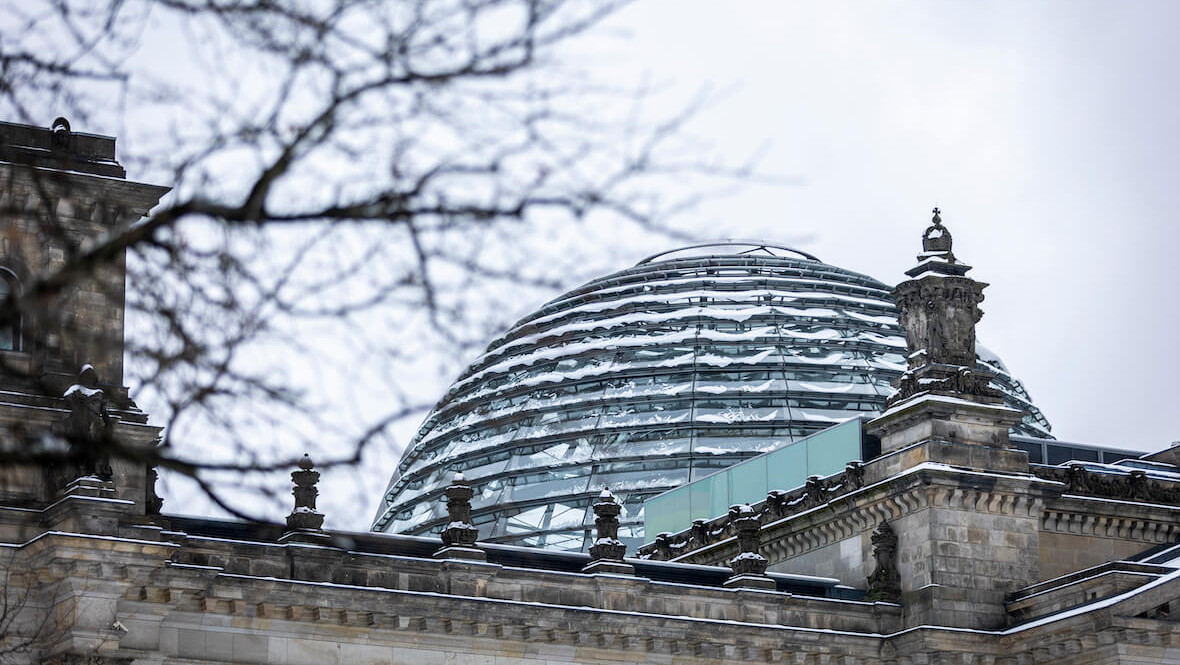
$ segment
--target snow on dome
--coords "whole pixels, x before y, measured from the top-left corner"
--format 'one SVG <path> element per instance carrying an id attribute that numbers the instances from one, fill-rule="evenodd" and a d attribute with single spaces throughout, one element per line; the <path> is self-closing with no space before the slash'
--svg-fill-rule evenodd
<path id="1" fill-rule="evenodd" d="M 864 275 L 824 263 L 808 254 L 761 241 L 738 241 L 673 250 L 582 286 L 549 302 L 494 341 L 454 383 L 421 426 L 395 471 L 373 525 L 374 530 L 422 535 L 441 531 L 448 519 L 442 493 L 456 472 L 462 472 L 475 492 L 471 514 L 483 541 L 583 551 L 594 541 L 593 503 L 608 486 L 621 505 L 619 538 L 632 549 L 642 542 L 643 500 L 857 415 L 882 411 L 894 381 L 906 369 L 906 344 L 887 285 Z M 1050 439 L 1048 423 L 996 356 L 980 346 L 980 358 L 999 374 L 993 385 L 1005 394 L 1007 405 L 1029 413 L 1013 432 Z"/>

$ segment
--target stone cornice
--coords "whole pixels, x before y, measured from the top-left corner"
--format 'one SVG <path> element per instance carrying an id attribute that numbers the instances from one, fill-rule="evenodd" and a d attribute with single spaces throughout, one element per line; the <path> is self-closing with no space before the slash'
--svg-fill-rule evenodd
<path id="1" fill-rule="evenodd" d="M 1180 506 L 1147 503 L 1088 496 L 1066 494 L 1046 503 L 1041 519 L 1042 532 L 1093 536 L 1141 542 L 1145 544 L 1162 544 L 1180 540 Z"/>
<path id="2" fill-rule="evenodd" d="M 817 481 L 797 492 L 784 494 L 786 505 L 800 507 L 796 513 L 777 518 L 774 508 L 776 501 L 769 499 L 754 506 L 763 522 L 762 531 L 763 553 L 774 563 L 871 530 L 881 523 L 927 507 L 932 500 L 938 506 L 1004 515 L 1032 516 L 1040 509 L 1039 498 L 1030 499 L 1027 491 L 1030 485 L 1039 489 L 1033 495 L 1054 494 L 1060 486 L 1028 475 L 985 473 L 926 462 L 883 481 L 845 492 L 842 488 L 849 485 L 844 474 Z M 733 518 L 728 515 L 663 539 L 664 549 L 675 553 L 669 560 L 684 562 L 717 564 L 737 554 L 736 541 L 729 524 Z M 657 559 L 660 552 L 658 541 L 640 550 Z M 808 489 L 820 496 L 831 496 L 820 503 L 808 502 Z M 710 533 L 714 539 L 702 545 L 700 539 Z"/>

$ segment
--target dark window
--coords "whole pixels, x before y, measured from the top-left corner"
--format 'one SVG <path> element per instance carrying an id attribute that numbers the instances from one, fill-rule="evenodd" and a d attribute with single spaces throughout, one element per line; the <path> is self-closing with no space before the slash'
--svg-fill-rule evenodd
<path id="1" fill-rule="evenodd" d="M 12 305 L 10 298 L 15 299 L 20 293 L 19 283 L 11 272 L 4 269 L 0 269 L 0 321 L 0 350 L 20 351 L 21 347 L 21 318 L 19 313 Z"/>
<path id="2" fill-rule="evenodd" d="M 1039 442 L 1034 443 L 1020 442 L 1012 441 L 1012 446 L 1028 453 L 1030 463 L 1034 463 L 1039 464 L 1044 463 L 1042 444 Z"/>
<path id="3" fill-rule="evenodd" d="M 1052 444 L 1048 444 L 1048 464 L 1053 465 L 1058 465 L 1073 460 L 1099 462 L 1099 451 L 1090 449 L 1068 447 Z"/>
<path id="4" fill-rule="evenodd" d="M 1123 460 L 1134 460 L 1139 458 L 1141 454 L 1129 451 L 1102 451 L 1102 460 L 1104 463 L 1113 464 Z"/>

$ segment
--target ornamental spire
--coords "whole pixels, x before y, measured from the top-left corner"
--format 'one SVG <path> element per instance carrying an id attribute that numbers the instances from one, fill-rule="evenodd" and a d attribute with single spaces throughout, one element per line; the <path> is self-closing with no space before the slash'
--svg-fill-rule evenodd
<path id="1" fill-rule="evenodd" d="M 319 493 L 317 485 L 321 473 L 314 470 L 314 463 L 306 452 L 297 464 L 299 468 L 290 474 L 293 484 L 294 509 L 286 518 L 287 530 L 279 541 L 285 542 L 289 540 L 315 542 L 328 538 L 322 528 L 325 516 L 316 510 L 316 499 Z"/>
<path id="2" fill-rule="evenodd" d="M 471 506 L 470 501 L 474 495 L 474 491 L 461 472 L 456 472 L 450 485 L 444 490 L 449 521 L 441 535 L 444 546 L 434 553 L 434 558 L 447 559 L 486 560 L 486 554 L 475 545 L 479 535 L 477 527 L 471 523 Z"/>
<path id="3" fill-rule="evenodd" d="M 928 254 L 933 253 L 945 253 L 950 254 L 952 247 L 952 238 L 949 232 L 942 224 L 939 207 L 934 207 L 932 211 L 932 224 L 926 230 L 923 235 L 923 252 Z"/>
<path id="4" fill-rule="evenodd" d="M 634 574 L 634 567 L 624 562 L 626 547 L 618 538 L 619 518 L 621 507 L 609 489 L 604 487 L 598 498 L 591 506 L 595 515 L 596 537 L 594 543 L 588 550 L 592 561 L 582 569 L 584 573 Z"/>
<path id="5" fill-rule="evenodd" d="M 943 224 L 939 208 L 935 207 L 931 224 L 922 235 L 923 252 L 917 256 L 919 264 L 905 274 L 914 278 L 898 285 L 892 293 L 899 310 L 899 321 L 906 332 L 909 368 L 896 384 L 898 391 L 890 400 L 890 405 L 920 394 L 938 394 L 968 398 L 986 402 L 999 402 L 999 394 L 988 385 L 993 374 L 977 367 L 975 326 L 983 314 L 979 306 L 984 297 L 982 291 L 987 285 L 964 276 L 971 267 L 956 260 L 951 250 L 952 244 L 950 233 Z"/>
<path id="6" fill-rule="evenodd" d="M 728 562 L 734 574 L 722 584 L 729 588 L 751 588 L 772 590 L 776 588 L 776 583 L 766 575 L 768 560 L 760 554 L 759 531 L 762 525 L 759 516 L 749 504 L 731 507 L 732 523 L 737 533 L 739 553 Z"/>
<path id="7" fill-rule="evenodd" d="M 306 452 L 298 462 L 299 470 L 292 472 L 294 507 L 293 512 L 285 518 L 289 528 L 293 530 L 301 530 L 305 529 L 318 530 L 322 527 L 324 515 L 316 510 L 316 501 L 319 492 L 316 486 L 320 477 L 320 473 L 314 470 L 314 463 Z"/>
<path id="8" fill-rule="evenodd" d="M 947 227 L 943 225 L 939 207 L 934 207 L 932 211 L 932 218 L 931 225 L 927 227 L 922 236 L 922 253 L 918 255 L 918 265 L 908 271 L 907 275 L 916 278 L 923 274 L 930 272 L 947 275 L 963 275 L 970 270 L 971 266 L 957 261 L 952 251 L 952 237 Z"/>

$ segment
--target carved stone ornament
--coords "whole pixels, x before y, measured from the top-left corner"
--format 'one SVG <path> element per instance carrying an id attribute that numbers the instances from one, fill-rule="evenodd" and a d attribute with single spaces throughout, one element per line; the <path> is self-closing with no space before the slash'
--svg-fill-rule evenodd
<path id="1" fill-rule="evenodd" d="M 591 562 L 582 569 L 584 573 L 605 573 L 625 575 L 634 575 L 634 568 L 631 564 L 625 563 L 626 545 L 618 539 L 619 519 L 621 506 L 609 489 L 604 488 L 592 506 L 595 516 L 596 537 L 589 551 Z"/>
<path id="2" fill-rule="evenodd" d="M 952 249 L 952 237 L 949 232 L 942 224 L 939 208 L 935 207 L 932 211 L 932 224 L 927 228 L 923 234 L 923 252 L 927 254 L 940 253 L 950 254 Z"/>
<path id="3" fill-rule="evenodd" d="M 965 367 L 944 366 L 940 367 L 927 366 L 922 372 L 906 371 L 895 384 L 896 391 L 887 402 L 891 405 L 920 393 L 940 394 L 975 397 L 985 401 L 997 402 L 1002 400 L 1002 393 L 991 386 L 992 373 L 978 369 L 972 370 Z"/>
<path id="4" fill-rule="evenodd" d="M 72 135 L 71 127 L 69 121 L 63 117 L 57 117 L 51 125 L 51 146 L 54 151 L 67 151 L 71 149 Z"/>
<path id="5" fill-rule="evenodd" d="M 158 495 L 156 488 L 156 484 L 158 480 L 158 470 L 153 466 L 147 466 L 147 479 L 145 491 L 145 502 L 147 515 L 158 515 L 161 513 L 164 499 Z"/>
<path id="6" fill-rule="evenodd" d="M 82 367 L 76 382 L 67 389 L 62 396 L 70 413 L 54 426 L 54 432 L 67 440 L 72 464 L 65 472 L 63 481 L 68 482 L 78 477 L 92 475 L 104 480 L 111 480 L 113 473 L 109 459 L 104 449 L 111 438 L 113 426 L 117 419 L 109 414 L 107 396 L 98 386 L 98 378 L 93 367 L 88 364 Z"/>
<path id="7" fill-rule="evenodd" d="M 871 602 L 879 601 L 898 602 L 901 596 L 900 577 L 897 566 L 898 537 L 892 527 L 885 521 L 871 534 L 875 567 L 873 573 L 867 578 L 868 586 L 864 600 Z"/>
<path id="8" fill-rule="evenodd" d="M 738 517 L 733 523 L 737 533 L 739 553 L 728 562 L 735 576 L 751 575 L 758 576 L 764 575 L 768 565 L 768 560 L 760 554 L 759 530 L 762 526 L 757 514 L 750 505 L 746 504 L 738 507 Z"/>
<path id="9" fill-rule="evenodd" d="M 864 486 L 864 476 L 865 472 L 863 463 L 859 461 L 855 460 L 847 463 L 845 468 L 842 489 L 849 491 L 858 489 Z"/>
<path id="10" fill-rule="evenodd" d="M 812 475 L 806 479 L 804 487 L 804 507 L 809 508 L 816 507 L 827 502 L 829 493 L 828 488 L 824 480 L 819 475 Z"/>
<path id="11" fill-rule="evenodd" d="M 976 364 L 975 349 L 975 326 L 984 314 L 978 305 L 984 298 L 982 292 L 986 285 L 966 277 L 950 276 L 933 276 L 922 279 L 905 281 L 893 290 L 893 295 L 899 310 L 899 321 L 905 330 L 911 368 L 928 363 L 949 364 L 974 368 Z"/>
<path id="12" fill-rule="evenodd" d="M 923 235 L 923 254 L 919 255 L 919 265 L 906 273 L 916 278 L 900 283 L 892 293 L 898 308 L 900 322 L 907 336 L 908 369 L 895 384 L 897 391 L 887 402 L 890 406 L 914 396 L 927 393 L 963 397 L 984 403 L 999 403 L 1003 396 L 990 385 L 995 374 L 977 365 L 975 328 L 983 313 L 978 305 L 984 300 L 983 291 L 987 285 L 965 276 L 970 267 L 955 260 L 951 252 L 950 234 L 942 225 L 939 210 L 934 208 L 934 222 Z"/>
<path id="13" fill-rule="evenodd" d="M 471 509 L 470 500 L 474 495 L 474 491 L 466 481 L 462 473 L 456 473 L 451 485 L 445 489 L 449 522 L 443 531 L 441 536 L 444 546 L 474 548 L 478 536 L 478 529 L 471 522 Z"/>
<path id="14" fill-rule="evenodd" d="M 1180 483 L 1150 478 L 1145 471 L 1138 469 L 1131 470 L 1127 473 L 1097 472 L 1091 471 L 1081 464 L 1072 464 L 1068 467 L 1050 467 L 1038 465 L 1031 466 L 1031 471 L 1038 477 L 1063 483 L 1067 486 L 1066 492 L 1071 494 L 1168 505 L 1180 505 Z"/>
<path id="15" fill-rule="evenodd" d="M 595 516 L 596 536 L 594 543 L 588 550 L 592 560 L 622 561 L 626 551 L 626 546 L 617 538 L 619 525 L 619 515 L 621 511 L 621 507 L 611 492 L 604 488 L 592 507 Z"/>
<path id="16" fill-rule="evenodd" d="M 318 495 L 317 484 L 321 474 L 314 470 L 314 463 L 306 452 L 298 464 L 299 470 L 292 472 L 291 476 L 293 483 L 294 511 L 285 518 L 288 528 L 292 530 L 316 531 L 321 530 L 325 517 L 316 510 L 316 499 Z"/>

